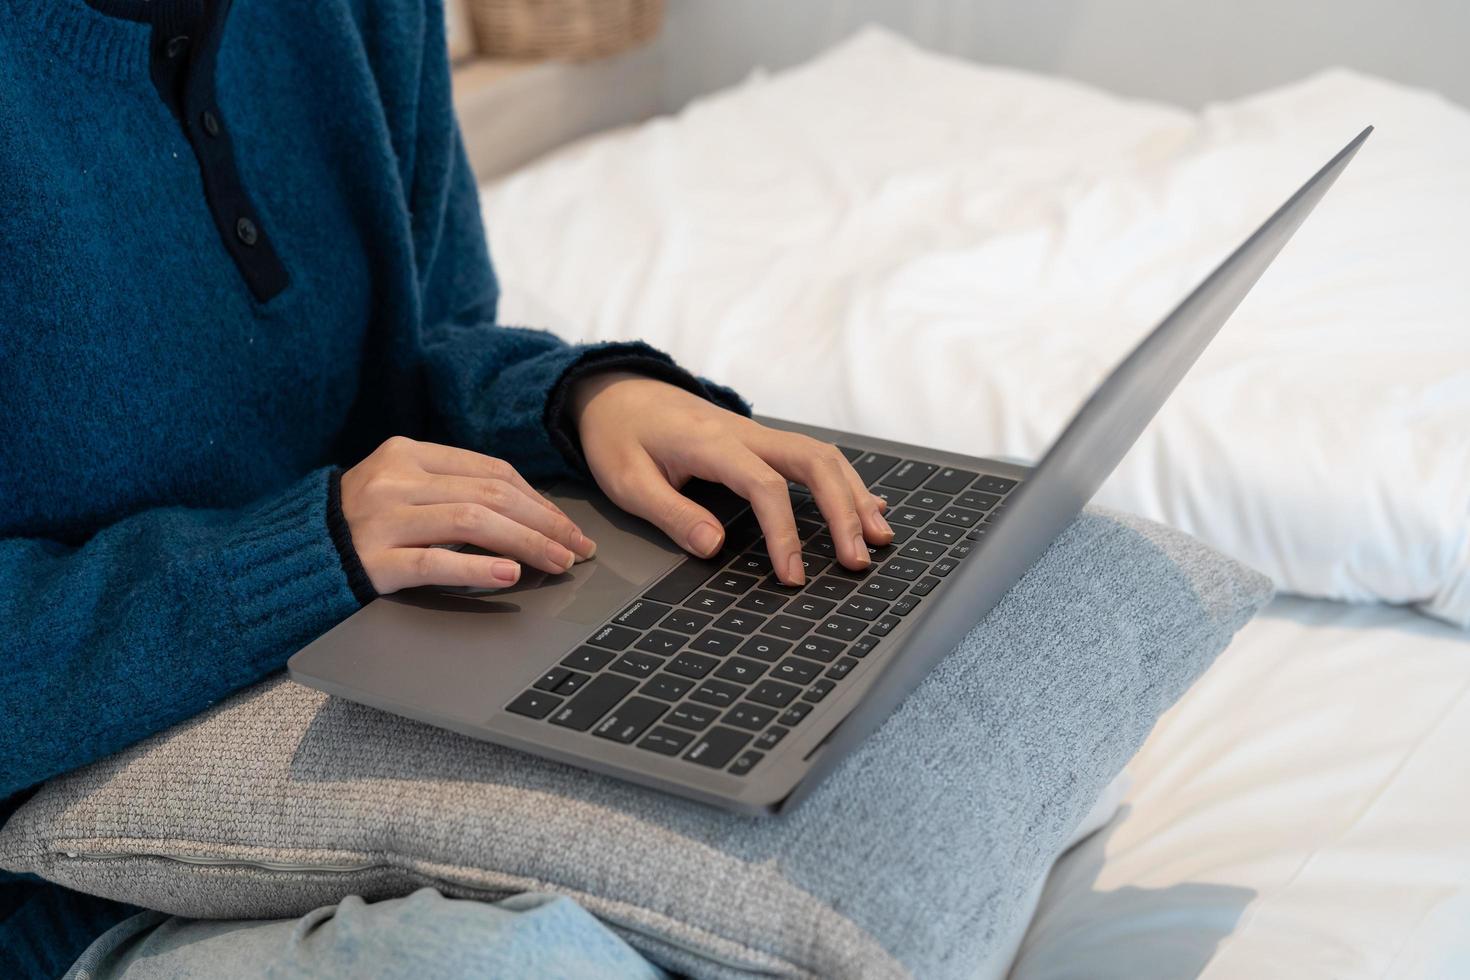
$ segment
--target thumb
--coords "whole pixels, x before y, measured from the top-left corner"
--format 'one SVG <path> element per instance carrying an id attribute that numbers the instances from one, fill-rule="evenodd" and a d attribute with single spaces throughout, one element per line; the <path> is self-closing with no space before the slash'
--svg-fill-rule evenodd
<path id="1" fill-rule="evenodd" d="M 624 474 L 617 487 L 609 490 L 609 497 L 621 508 L 648 521 L 658 527 L 682 548 L 699 557 L 709 557 L 716 553 L 724 542 L 724 531 L 720 522 L 710 512 L 675 489 L 652 459 L 645 455 Z"/>

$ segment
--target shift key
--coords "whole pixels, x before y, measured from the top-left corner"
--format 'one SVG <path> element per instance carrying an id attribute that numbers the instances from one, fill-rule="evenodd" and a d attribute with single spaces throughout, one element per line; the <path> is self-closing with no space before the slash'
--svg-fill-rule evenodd
<path id="1" fill-rule="evenodd" d="M 549 720 L 554 724 L 582 731 L 588 729 L 637 686 L 637 680 L 609 674 L 602 674 L 595 678 L 566 704 L 552 714 Z"/>

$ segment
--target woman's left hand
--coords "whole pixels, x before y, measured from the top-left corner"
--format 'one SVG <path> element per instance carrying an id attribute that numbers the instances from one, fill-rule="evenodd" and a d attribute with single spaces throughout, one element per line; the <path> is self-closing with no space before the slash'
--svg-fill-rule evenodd
<path id="1" fill-rule="evenodd" d="M 784 584 L 797 585 L 805 582 L 801 548 L 787 486 L 788 478 L 809 488 L 829 528 L 840 563 L 855 571 L 871 563 L 867 546 L 889 544 L 894 534 L 881 514 L 885 503 L 871 494 L 838 448 L 806 436 L 768 428 L 668 383 L 625 372 L 610 372 L 585 378 L 571 391 L 570 410 L 590 469 L 600 488 L 620 507 L 655 524 L 686 550 L 703 558 L 715 554 L 724 542 L 724 529 L 713 515 L 678 491 L 692 476 L 723 484 L 750 502 L 764 534 L 774 571 Z"/>

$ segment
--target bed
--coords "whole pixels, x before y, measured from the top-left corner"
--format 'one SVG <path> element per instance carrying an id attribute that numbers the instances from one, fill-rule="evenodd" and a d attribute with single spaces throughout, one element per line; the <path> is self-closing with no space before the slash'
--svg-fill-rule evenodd
<path id="1" fill-rule="evenodd" d="M 576 339 L 644 338 L 747 395 L 760 412 L 970 453 L 1034 458 L 1102 373 L 1300 181 L 1367 122 L 1380 127 L 1367 149 L 1230 324 L 1102 492 L 1102 502 L 1171 523 L 1268 572 L 1283 592 L 1162 722 L 1127 771 L 1131 785 L 1111 822 L 1058 860 L 1011 963 L 977 965 L 977 977 L 1454 977 L 1470 975 L 1470 775 L 1461 748 L 1470 742 L 1470 284 L 1470 112 L 1434 94 L 1352 71 L 1330 71 L 1196 113 L 1059 80 L 937 56 L 872 29 L 804 66 L 751 79 L 664 118 L 588 140 L 484 188 L 483 205 L 503 290 L 502 320 L 550 327 Z"/>

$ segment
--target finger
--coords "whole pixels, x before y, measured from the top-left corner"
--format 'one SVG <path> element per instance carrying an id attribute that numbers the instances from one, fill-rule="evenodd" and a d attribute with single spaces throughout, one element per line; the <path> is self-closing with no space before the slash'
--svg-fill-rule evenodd
<path id="1" fill-rule="evenodd" d="M 585 560 L 593 556 L 597 545 L 561 512 L 547 509 L 519 486 L 504 480 L 459 476 L 447 476 L 430 473 L 410 491 L 407 502 L 411 504 L 475 503 L 495 511 L 560 543 Z"/>
<path id="2" fill-rule="evenodd" d="M 426 472 L 443 475 L 454 475 L 503 480 L 516 486 L 542 506 L 564 516 L 564 512 L 532 487 L 514 467 L 504 460 L 475 452 L 441 444 L 405 439 L 403 448 Z"/>
<path id="3" fill-rule="evenodd" d="M 840 562 L 848 568 L 860 569 L 872 563 L 866 540 L 867 531 L 859 515 L 859 509 L 876 512 L 865 486 L 857 495 L 846 474 L 846 461 L 835 447 L 804 437 L 772 430 L 759 439 L 754 448 L 780 472 L 803 483 L 810 489 L 827 525 Z M 887 543 L 891 534 L 874 544 Z"/>
<path id="4" fill-rule="evenodd" d="M 404 507 L 395 512 L 395 545 L 401 547 L 424 547 L 429 545 L 466 543 L 515 559 L 552 574 L 560 574 L 568 570 L 575 561 L 575 554 L 563 545 L 533 529 L 478 504 L 462 503 L 442 503 Z"/>
<path id="5" fill-rule="evenodd" d="M 800 540 L 797 530 L 786 479 L 757 454 L 740 442 L 705 445 L 698 454 L 692 455 L 685 462 L 694 475 L 724 484 L 749 502 L 758 520 L 767 543 L 767 549 L 778 578 L 787 585 L 800 585 L 805 583 L 805 568 L 802 560 Z"/>
<path id="6" fill-rule="evenodd" d="M 379 591 L 384 594 L 415 586 L 434 585 L 493 589 L 506 587 L 518 581 L 522 568 L 510 559 L 460 553 L 440 548 L 394 548 L 385 553 L 380 564 L 385 583 Z"/>
<path id="7" fill-rule="evenodd" d="M 707 510 L 686 497 L 670 484 L 662 471 L 647 454 L 640 453 L 638 457 L 626 462 L 604 488 L 612 501 L 624 510 L 648 521 L 658 527 L 683 549 L 701 557 L 708 557 L 716 553 L 724 542 L 724 529 L 718 520 Z"/>

